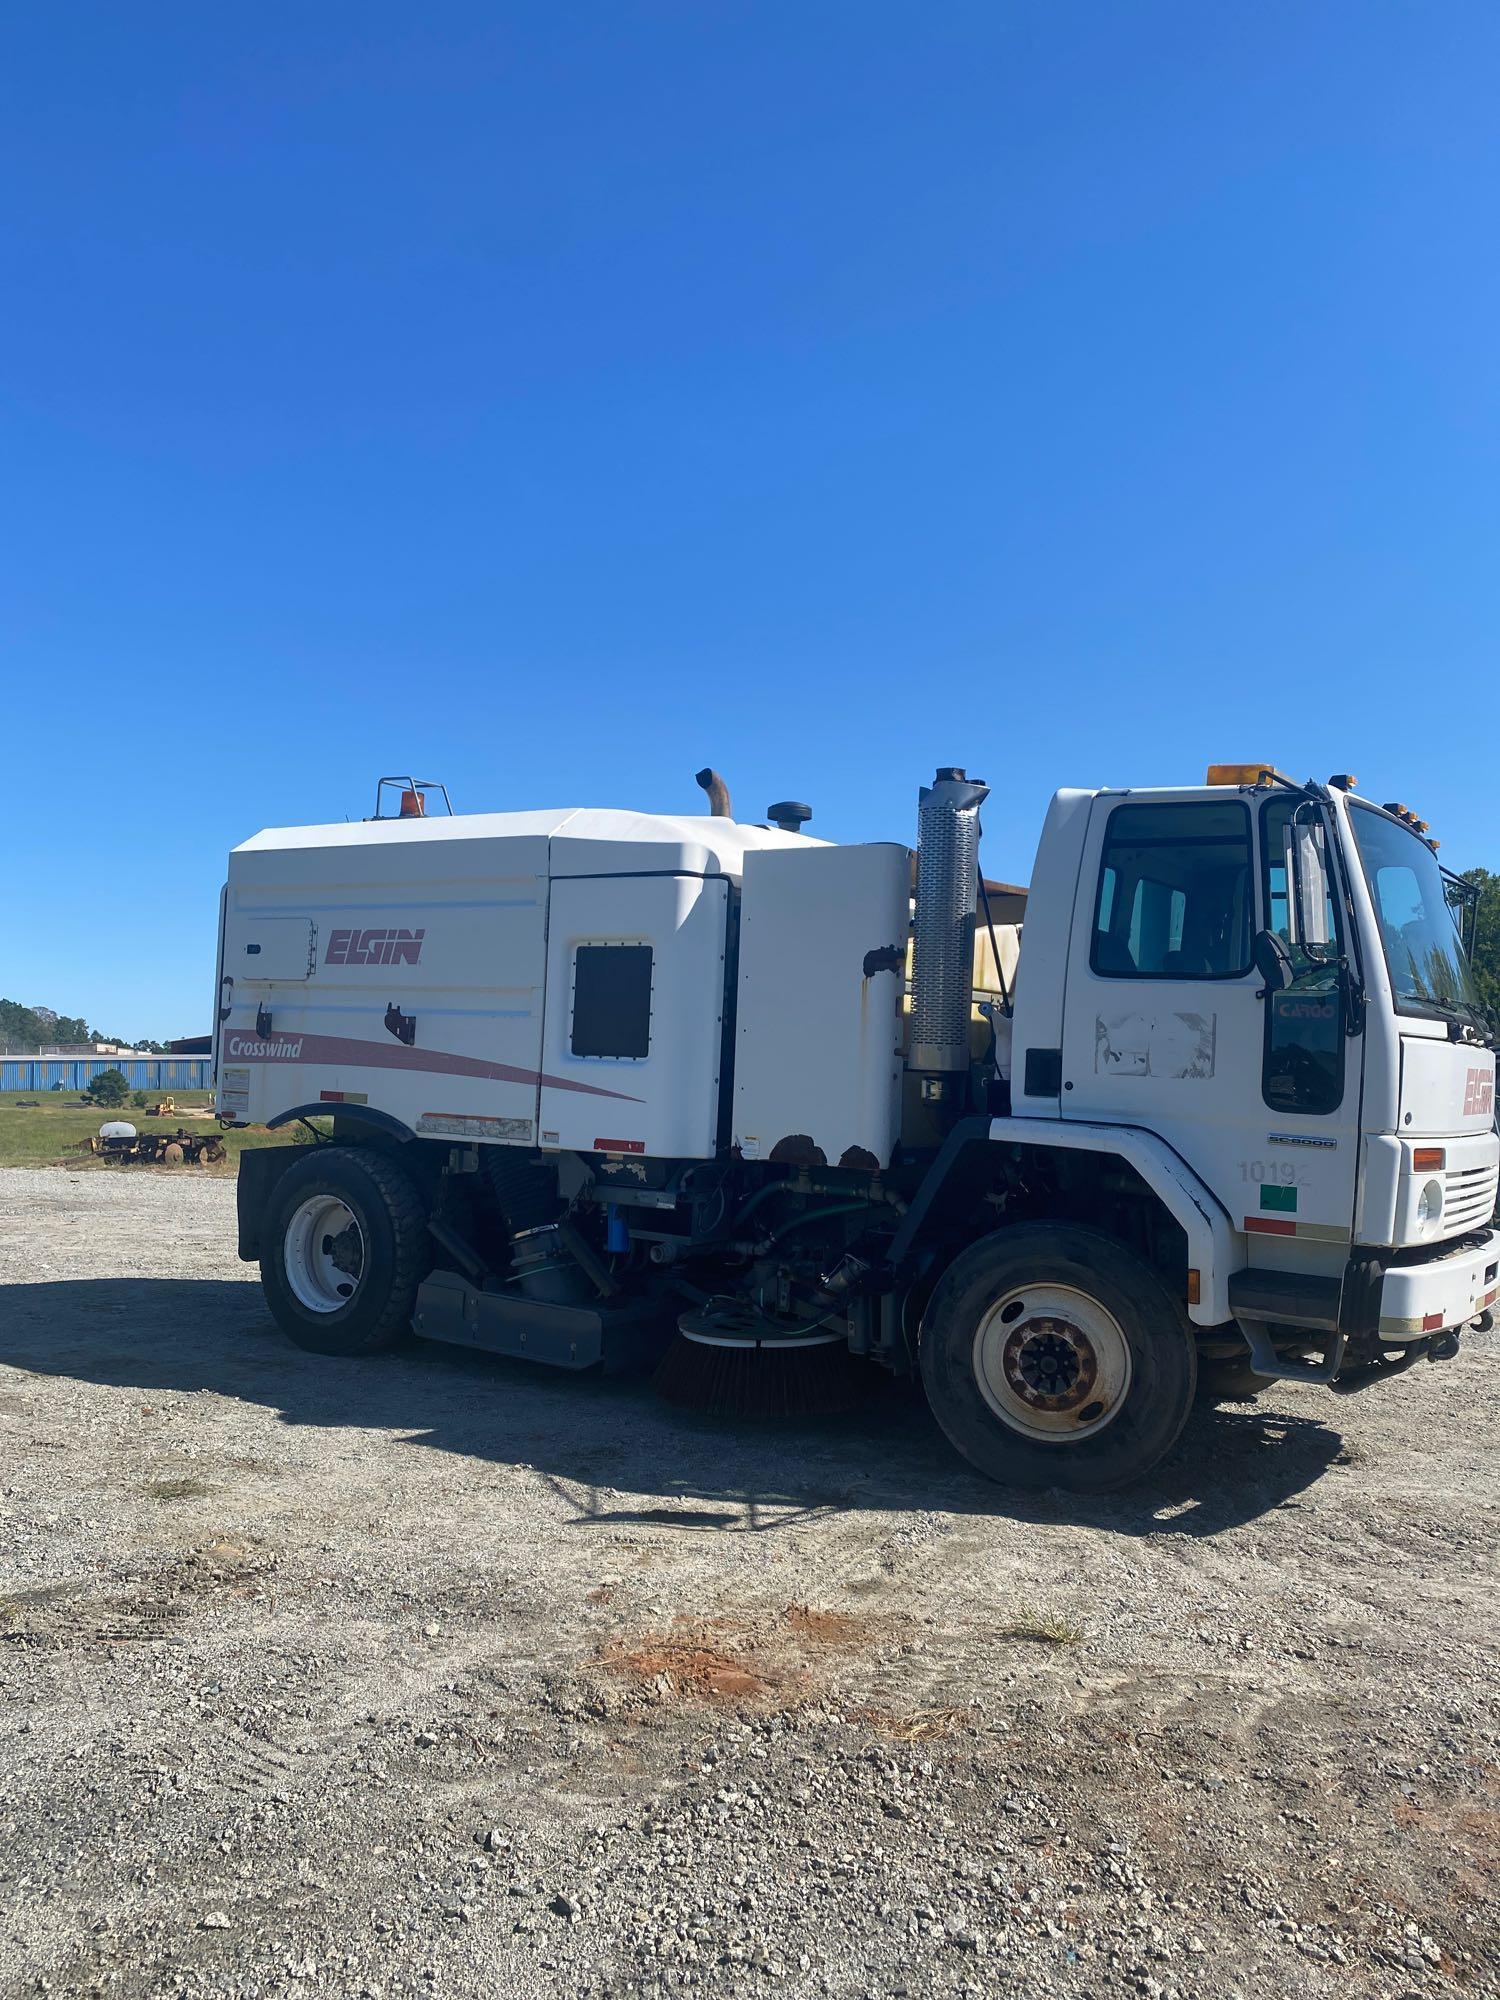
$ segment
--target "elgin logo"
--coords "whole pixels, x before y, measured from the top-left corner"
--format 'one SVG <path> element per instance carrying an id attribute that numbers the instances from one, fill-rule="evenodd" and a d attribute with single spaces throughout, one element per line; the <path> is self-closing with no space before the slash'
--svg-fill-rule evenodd
<path id="1" fill-rule="evenodd" d="M 338 929 L 331 932 L 324 960 L 325 965 L 382 966 L 402 963 L 418 964 L 426 929 L 375 928 L 362 930 Z"/>
<path id="2" fill-rule="evenodd" d="M 1464 1116 L 1482 1116 L 1492 1114 L 1494 1107 L 1494 1072 L 1488 1069 L 1470 1068 L 1467 1073 L 1464 1106 Z"/>

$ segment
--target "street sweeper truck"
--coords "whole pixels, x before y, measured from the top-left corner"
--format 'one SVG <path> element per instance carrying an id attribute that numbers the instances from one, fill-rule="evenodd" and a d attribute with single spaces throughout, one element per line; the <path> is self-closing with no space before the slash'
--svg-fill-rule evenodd
<path id="1" fill-rule="evenodd" d="M 1174 1444 L 1202 1378 L 1249 1394 L 1273 1379 L 1351 1388 L 1454 1353 L 1463 1327 L 1488 1319 L 1500 1288 L 1494 1026 L 1480 1010 L 1465 948 L 1466 896 L 1414 811 L 1361 798 L 1351 777 L 1300 783 L 1256 763 L 1211 768 L 1204 786 L 1059 791 L 1048 810 L 1028 890 L 988 881 L 979 864 L 984 783 L 946 767 L 919 794 L 916 841 L 838 845 L 810 836 L 808 807 L 782 801 L 757 824 L 736 819 L 717 773 L 699 773 L 710 810 L 676 817 L 594 807 L 456 815 L 440 786 L 382 780 L 371 819 L 262 831 L 231 853 L 219 927 L 215 1078 L 219 1118 L 286 1132 L 288 1144 L 244 1152 L 238 1182 L 239 1244 L 290 1339 L 318 1353 L 366 1357 L 412 1334 L 570 1370 L 651 1365 L 669 1397 L 744 1416 L 830 1407 L 862 1379 L 910 1378 L 960 1454 L 1010 1486 L 1100 1490 L 1140 1477 Z"/>

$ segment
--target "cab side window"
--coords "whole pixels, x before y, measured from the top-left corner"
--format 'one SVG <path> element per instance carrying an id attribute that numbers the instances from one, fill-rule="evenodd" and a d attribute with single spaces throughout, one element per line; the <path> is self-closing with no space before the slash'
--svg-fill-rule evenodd
<path id="1" fill-rule="evenodd" d="M 1249 812 L 1238 801 L 1116 806 L 1106 828 L 1091 955 L 1092 970 L 1105 977 L 1185 981 L 1244 977 L 1251 968 L 1251 848 Z"/>
<path id="2" fill-rule="evenodd" d="M 1307 949 L 1292 945 L 1292 984 L 1267 995 L 1262 1098 L 1272 1110 L 1289 1114 L 1326 1115 L 1339 1108 L 1344 1096 L 1345 1058 L 1344 1004 L 1335 946 Z M 1277 795 L 1262 807 L 1262 888 L 1267 926 L 1289 944 L 1288 899 L 1284 845 L 1286 829 L 1301 803 L 1297 797 Z M 1326 930 L 1330 939 L 1340 939 L 1339 915 L 1330 877 L 1326 915 Z"/>

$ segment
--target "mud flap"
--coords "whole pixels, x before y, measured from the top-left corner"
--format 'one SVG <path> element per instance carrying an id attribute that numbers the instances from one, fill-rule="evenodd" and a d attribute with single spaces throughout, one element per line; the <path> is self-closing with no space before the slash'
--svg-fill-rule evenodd
<path id="1" fill-rule="evenodd" d="M 307 1148 L 294 1145 L 246 1149 L 240 1156 L 236 1188 L 238 1231 L 238 1255 L 241 1261 L 258 1262 L 262 1254 L 260 1238 L 261 1223 L 281 1175 L 295 1162 L 308 1156 Z"/>

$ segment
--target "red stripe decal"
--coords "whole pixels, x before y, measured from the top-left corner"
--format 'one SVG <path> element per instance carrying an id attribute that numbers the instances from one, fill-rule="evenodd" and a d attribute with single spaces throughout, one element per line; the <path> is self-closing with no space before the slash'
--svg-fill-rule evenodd
<path id="1" fill-rule="evenodd" d="M 1265 1216 L 1245 1216 L 1244 1226 L 1247 1231 L 1271 1234 L 1296 1236 L 1297 1231 L 1297 1222 L 1288 1219 Z"/>
<path id="2" fill-rule="evenodd" d="M 644 1142 L 630 1139 L 604 1138 L 596 1137 L 591 1149 L 599 1152 L 645 1154 Z"/>
<path id="3" fill-rule="evenodd" d="M 429 1072 L 546 1087 L 629 1102 L 644 1101 L 624 1093 L 525 1068 L 409 1046 L 397 1042 L 377 1043 L 337 1036 L 279 1032 L 265 1038 L 244 1030 L 226 1029 L 221 1042 L 222 1057 L 232 1061 L 359 1067 Z"/>

